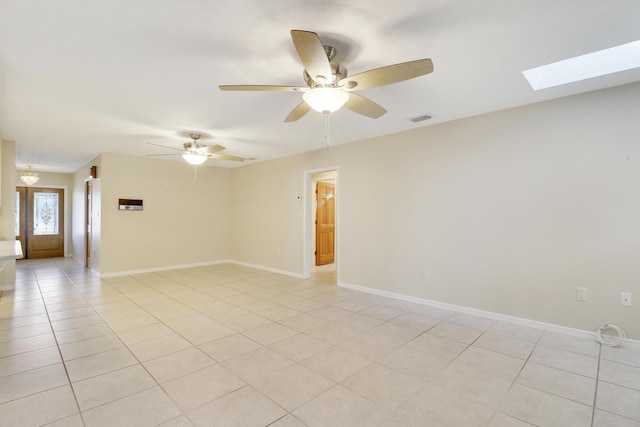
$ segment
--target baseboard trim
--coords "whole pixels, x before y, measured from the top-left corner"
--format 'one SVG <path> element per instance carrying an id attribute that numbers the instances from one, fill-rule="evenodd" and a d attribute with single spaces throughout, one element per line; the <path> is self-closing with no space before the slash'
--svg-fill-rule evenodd
<path id="1" fill-rule="evenodd" d="M 304 278 L 303 274 L 288 271 L 284 270 L 256 264 L 250 263 L 234 260 L 230 260 L 229 262 L 242 266 L 258 269 L 275 273 L 284 275 L 301 279 L 305 279 Z"/>
<path id="2" fill-rule="evenodd" d="M 110 278 L 130 275 L 150 273 L 162 271 L 198 267 L 228 263 L 234 264 L 247 267 L 289 276 L 302 279 L 304 278 L 302 274 L 257 264 L 250 263 L 229 259 L 224 260 L 220 260 L 197 263 L 179 265 L 175 265 L 125 271 L 105 273 L 100 273 L 93 269 L 91 269 L 92 273 L 101 278 Z"/>
<path id="3" fill-rule="evenodd" d="M 152 273 L 161 271 L 174 270 L 189 268 L 199 267 L 222 264 L 227 263 L 236 263 L 231 260 L 217 260 L 215 261 L 209 261 L 196 263 L 176 265 L 156 267 L 135 270 L 125 271 L 106 273 L 100 273 L 92 269 L 91 271 L 95 274 L 101 279 L 106 278 L 110 278 L 131 275 L 139 274 Z"/>
<path id="4" fill-rule="evenodd" d="M 394 299 L 461 313 L 478 316 L 523 326 L 585 338 L 595 339 L 595 332 L 513 316 L 457 305 L 412 296 L 339 281 L 338 286 L 343 288 L 386 297 Z M 230 259 L 188 264 L 167 266 L 108 273 L 100 273 L 92 269 L 93 274 L 100 279 L 172 270 L 223 264 L 229 263 L 297 278 L 304 279 L 302 274 L 257 264 L 249 263 Z M 630 347 L 640 348 L 640 340 L 625 338 L 624 343 Z"/>
<path id="5" fill-rule="evenodd" d="M 478 316 L 522 326 L 525 326 L 552 332 L 556 332 L 573 336 L 587 338 L 595 340 L 596 332 L 595 332 L 559 325 L 513 316 L 462 306 L 397 293 L 344 282 L 338 282 L 338 286 L 344 288 L 404 301 L 432 307 L 460 313 Z M 640 348 L 640 340 L 625 338 L 624 342 L 631 347 Z"/>
<path id="6" fill-rule="evenodd" d="M 69 257 L 77 262 L 82 265 L 84 265 L 85 261 L 82 259 L 78 258 L 75 254 L 72 254 L 67 257 Z"/>

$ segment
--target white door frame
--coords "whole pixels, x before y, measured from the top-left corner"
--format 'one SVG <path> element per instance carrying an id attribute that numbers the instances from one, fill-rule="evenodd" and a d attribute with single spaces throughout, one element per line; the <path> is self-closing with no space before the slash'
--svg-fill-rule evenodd
<path id="1" fill-rule="evenodd" d="M 311 277 L 311 262 L 313 258 L 314 248 L 311 248 L 311 234 L 315 228 L 312 222 L 312 202 L 315 195 L 311 189 L 312 175 L 316 173 L 334 171 L 336 172 L 336 181 L 335 185 L 336 189 L 335 206 L 335 227 L 334 231 L 335 239 L 335 260 L 337 282 L 340 283 L 340 219 L 340 201 L 341 193 L 339 185 L 339 166 L 326 167 L 304 171 L 303 180 L 303 205 L 304 203 L 303 215 L 303 278 L 307 279 Z"/>

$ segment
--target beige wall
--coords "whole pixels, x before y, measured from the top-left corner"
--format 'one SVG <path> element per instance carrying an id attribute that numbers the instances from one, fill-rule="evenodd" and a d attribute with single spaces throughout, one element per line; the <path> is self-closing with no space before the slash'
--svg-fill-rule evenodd
<path id="1" fill-rule="evenodd" d="M 339 262 L 341 283 L 588 330 L 609 322 L 623 327 L 631 338 L 640 339 L 640 317 L 636 306 L 620 307 L 621 291 L 640 295 L 637 260 L 640 255 L 640 167 L 640 147 L 637 143 L 640 83 L 433 126 L 234 169 L 199 167 L 197 182 L 193 181 L 193 169 L 183 163 L 110 154 L 95 159 L 73 175 L 73 254 L 81 261 L 84 256 L 84 181 L 92 164 L 98 164 L 97 197 L 97 270 L 107 275 L 232 259 L 302 276 L 305 202 L 299 202 L 296 196 L 310 195 L 304 179 L 308 171 L 339 166 Z M 117 211 L 117 198 L 143 198 L 143 212 Z M 588 287 L 589 301 L 576 302 L 576 286 Z"/>
<path id="2" fill-rule="evenodd" d="M 1 233 L 0 239 L 5 240 L 15 240 L 15 141 L 2 140 L 0 133 L 0 211 Z M 15 284 L 16 275 L 15 270 L 15 260 L 10 260 L 5 263 L 4 267 L 0 273 L 0 289 L 13 289 Z"/>
<path id="3" fill-rule="evenodd" d="M 15 142 L 0 139 L 0 217 L 2 226 L 0 239 L 5 240 L 15 240 L 15 187 L 16 183 L 15 154 Z"/>
<path id="4" fill-rule="evenodd" d="M 303 205 L 294 199 L 303 192 L 303 171 L 337 165 L 340 169 L 340 266 L 342 282 L 384 291 L 588 330 L 609 322 L 623 327 L 631 338 L 640 339 L 640 316 L 637 307 L 620 307 L 620 291 L 640 294 L 637 261 L 640 257 L 640 144 L 636 141 L 640 131 L 640 83 L 423 128 L 407 132 L 243 167 L 232 170 L 232 257 L 240 261 L 301 274 L 303 270 Z M 589 302 L 576 302 L 576 286 L 588 288 Z"/>
<path id="5" fill-rule="evenodd" d="M 34 186 L 46 187 L 65 188 L 65 187 L 71 189 L 73 186 L 73 174 L 55 173 L 42 172 L 34 170 L 38 173 L 39 179 L 38 183 Z M 21 186 L 25 185 L 20 181 L 19 177 L 23 171 L 21 170 L 17 171 L 16 185 Z"/>
<path id="6" fill-rule="evenodd" d="M 303 210 L 303 203 L 297 200 L 297 196 L 303 196 L 303 173 L 308 155 L 310 160 L 316 156 L 315 152 L 307 155 L 290 157 L 239 168 L 232 169 L 231 190 L 232 227 L 231 254 L 234 260 L 301 275 L 303 258 L 302 226 Z"/>
<path id="7" fill-rule="evenodd" d="M 103 275 L 212 262 L 230 259 L 230 170 L 212 167 L 199 167 L 195 182 L 193 167 L 184 163 L 105 153 L 101 155 L 98 171 L 100 189 L 99 271 Z M 118 211 L 119 198 L 142 199 L 144 204 L 143 211 Z"/>

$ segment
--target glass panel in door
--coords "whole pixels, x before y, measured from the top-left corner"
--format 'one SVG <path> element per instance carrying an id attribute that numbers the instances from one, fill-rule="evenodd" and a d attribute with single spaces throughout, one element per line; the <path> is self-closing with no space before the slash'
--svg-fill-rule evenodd
<path id="1" fill-rule="evenodd" d="M 59 224 L 58 215 L 59 198 L 57 193 L 41 192 L 34 192 L 34 209 L 33 213 L 34 235 L 55 235 L 59 234 L 58 225 Z"/>

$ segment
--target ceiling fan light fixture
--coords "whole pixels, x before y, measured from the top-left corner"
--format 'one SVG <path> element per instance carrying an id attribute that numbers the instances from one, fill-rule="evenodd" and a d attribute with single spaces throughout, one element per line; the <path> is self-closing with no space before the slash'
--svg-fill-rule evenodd
<path id="1" fill-rule="evenodd" d="M 208 156 L 203 153 L 199 153 L 187 152 L 182 154 L 182 158 L 187 162 L 192 165 L 199 165 L 203 163 L 207 160 Z"/>
<path id="2" fill-rule="evenodd" d="M 25 184 L 29 186 L 33 185 L 39 181 L 39 177 L 37 173 L 31 170 L 32 166 L 29 165 L 27 171 L 23 171 L 20 177 L 21 181 Z"/>
<path id="3" fill-rule="evenodd" d="M 349 99 L 349 95 L 340 89 L 333 87 L 317 87 L 303 93 L 303 100 L 313 109 L 322 113 L 331 113 L 341 108 Z"/>

